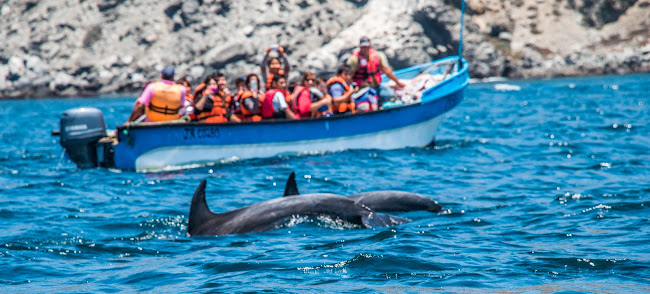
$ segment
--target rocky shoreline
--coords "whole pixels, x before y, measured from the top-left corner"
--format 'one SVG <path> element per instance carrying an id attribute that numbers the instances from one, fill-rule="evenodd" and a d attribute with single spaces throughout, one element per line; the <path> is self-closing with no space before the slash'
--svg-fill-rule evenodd
<path id="1" fill-rule="evenodd" d="M 459 40 L 460 1 L 450 0 L 427 1 L 413 0 L 296 0 L 276 1 L 172 0 L 146 1 L 111 0 L 57 1 L 53 0 L 9 0 L 0 7 L 0 34 L 5 42 L 0 49 L 0 98 L 21 98 L 87 96 L 138 92 L 147 80 L 156 80 L 165 65 L 175 65 L 177 76 L 188 76 L 196 85 L 208 72 L 223 71 L 231 79 L 249 72 L 259 72 L 258 65 L 267 46 L 276 43 L 285 47 L 294 69 L 292 79 L 307 69 L 322 74 L 331 73 L 356 48 L 361 34 L 371 37 L 374 47 L 385 52 L 393 68 L 401 68 L 456 54 Z M 650 0 L 559 0 L 555 1 L 489 0 L 468 1 L 465 19 L 463 55 L 471 63 L 470 74 L 473 78 L 499 77 L 520 78 L 635 73 L 650 71 Z"/>

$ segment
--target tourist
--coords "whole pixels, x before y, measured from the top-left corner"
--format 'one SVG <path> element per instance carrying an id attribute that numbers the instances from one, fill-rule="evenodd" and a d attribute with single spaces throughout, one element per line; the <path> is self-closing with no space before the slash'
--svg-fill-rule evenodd
<path id="1" fill-rule="evenodd" d="M 316 76 L 311 72 L 306 72 L 303 76 L 300 85 L 296 86 L 292 95 L 292 108 L 298 118 L 311 118 L 313 113 L 323 106 L 328 106 L 331 102 L 331 98 L 325 96 L 323 99 L 313 103 L 312 102 L 311 92 L 310 89 L 315 86 Z"/>
<path id="2" fill-rule="evenodd" d="M 241 116 L 242 121 L 260 121 L 262 118 L 260 114 L 260 92 L 258 86 L 259 80 L 256 74 L 250 74 L 246 77 L 244 87 L 242 90 L 241 94 L 238 94 L 238 99 Z"/>
<path id="3" fill-rule="evenodd" d="M 174 83 L 174 68 L 170 66 L 166 66 L 161 73 L 161 81 L 151 83 L 145 89 L 134 105 L 133 110 L 127 122 L 131 122 L 136 120 L 144 113 L 146 122 L 154 122 L 175 120 L 179 118 L 179 111 L 182 107 L 185 100 L 186 92 L 186 88 Z"/>
<path id="4" fill-rule="evenodd" d="M 260 66 L 265 85 L 265 90 L 269 90 L 271 87 L 271 83 L 275 75 L 283 75 L 287 78 L 291 67 L 284 51 L 284 47 L 277 45 L 273 45 L 267 49 L 264 57 L 262 61 Z M 277 52 L 278 57 L 271 57 L 271 52 Z"/>
<path id="5" fill-rule="evenodd" d="M 186 100 L 191 101 L 193 101 L 193 95 L 191 91 L 192 87 L 190 81 L 186 78 L 188 77 L 182 77 L 176 81 L 176 84 L 183 86 L 186 88 L 186 97 L 185 95 Z"/>
<path id="6" fill-rule="evenodd" d="M 320 101 L 327 100 L 328 102 L 323 105 L 312 112 L 312 117 L 329 117 L 333 115 L 332 106 L 332 100 L 331 96 L 327 92 L 327 84 L 324 79 L 320 78 L 316 78 L 315 86 L 310 89 L 311 94 L 312 98 L 312 103 L 316 103 Z"/>
<path id="7" fill-rule="evenodd" d="M 379 106 L 379 99 L 377 93 L 374 88 L 370 87 L 370 82 L 366 81 L 362 83 L 362 88 L 352 95 L 351 98 L 355 106 L 355 113 L 363 113 L 377 110 Z"/>
<path id="8" fill-rule="evenodd" d="M 225 90 L 220 90 L 220 82 L 225 81 L 225 77 L 221 74 L 211 75 L 207 76 L 203 83 L 205 89 L 195 95 L 195 108 L 194 113 L 197 120 L 209 123 L 222 123 L 230 121 L 236 122 L 240 122 L 239 118 L 233 115 L 226 102 L 226 92 Z"/>
<path id="9" fill-rule="evenodd" d="M 395 82 L 398 87 L 405 87 L 405 84 L 400 81 L 393 73 L 384 54 L 373 49 L 370 42 L 370 39 L 364 36 L 360 39 L 359 48 L 348 58 L 347 63 L 351 70 L 353 81 L 360 87 L 364 82 L 368 82 L 370 86 L 376 91 L 380 99 L 380 104 L 393 98 L 396 97 L 395 91 L 389 87 L 381 84 L 381 77 L 382 73 Z"/>
<path id="10" fill-rule="evenodd" d="M 286 100 L 291 95 L 286 91 L 287 87 L 286 77 L 282 75 L 275 75 L 271 83 L 271 89 L 265 92 L 261 107 L 261 114 L 264 119 L 278 118 L 297 119 L 297 118 L 293 111 L 290 109 Z"/>
<path id="11" fill-rule="evenodd" d="M 351 95 L 358 91 L 358 87 L 354 87 L 351 79 L 352 77 L 350 67 L 346 65 L 341 65 L 337 70 L 337 75 L 329 79 L 327 82 L 328 93 L 331 95 L 332 99 L 333 110 L 335 114 L 353 113 L 355 109 L 355 106 L 351 98 Z"/>
<path id="12" fill-rule="evenodd" d="M 245 86 L 245 76 L 241 76 L 237 78 L 236 77 L 235 82 L 236 92 L 231 95 L 232 96 L 231 103 L 231 109 L 234 115 L 241 119 L 242 117 L 240 105 L 241 95 L 243 94 Z"/>

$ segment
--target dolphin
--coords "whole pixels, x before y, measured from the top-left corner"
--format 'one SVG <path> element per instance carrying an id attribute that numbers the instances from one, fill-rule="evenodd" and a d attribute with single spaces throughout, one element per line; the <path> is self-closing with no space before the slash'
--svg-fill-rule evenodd
<path id="1" fill-rule="evenodd" d="M 374 211 L 383 212 L 412 211 L 418 211 L 441 212 L 442 206 L 435 201 L 419 194 L 401 191 L 394 191 L 388 190 L 386 191 L 374 191 L 361 193 L 348 196 L 347 198 L 355 201 L 355 203 L 365 206 Z M 285 187 L 284 197 L 300 195 L 298 191 L 297 184 L 295 180 L 295 173 L 291 172 Z"/>
<path id="2" fill-rule="evenodd" d="M 340 219 L 369 228 L 384 227 L 411 222 L 408 219 L 376 213 L 372 210 L 362 205 L 357 204 L 354 200 L 336 194 L 306 194 L 299 197 L 284 197 L 253 204 L 233 211 L 222 213 L 214 213 L 208 208 L 205 197 L 206 180 L 203 180 L 198 186 L 193 195 L 189 215 L 189 222 L 187 232 L 188 236 L 205 235 L 222 235 L 268 231 L 276 229 L 288 218 L 300 215 L 304 216 L 323 215 Z"/>

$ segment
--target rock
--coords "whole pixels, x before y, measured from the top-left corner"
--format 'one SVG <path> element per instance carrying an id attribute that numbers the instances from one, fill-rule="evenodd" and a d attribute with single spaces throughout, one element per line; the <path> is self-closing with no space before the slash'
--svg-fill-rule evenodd
<path id="1" fill-rule="evenodd" d="M 204 67 L 199 65 L 196 65 L 190 68 L 190 70 L 189 77 L 190 75 L 190 80 L 194 80 L 194 81 L 202 79 L 205 73 L 205 71 Z"/>
<path id="2" fill-rule="evenodd" d="M 51 91 L 53 92 L 57 92 L 67 88 L 74 82 L 74 78 L 70 75 L 66 73 L 62 72 L 58 72 L 54 77 L 54 79 L 50 82 L 49 86 Z"/>
<path id="3" fill-rule="evenodd" d="M 460 11 L 455 1 L 398 0 L 389 1 L 375 0 L 296 0 L 255 2 L 214 0 L 160 0 L 155 2 L 114 0 L 69 1 L 43 0 L 13 0 L 0 7 L 0 36 L 4 37 L 0 55 L 0 97 L 10 97 L 36 95 L 70 95 L 75 92 L 86 94 L 139 90 L 143 81 L 157 80 L 163 65 L 175 65 L 178 77 L 186 74 L 196 83 L 215 70 L 224 72 L 230 80 L 249 72 L 259 73 L 259 63 L 266 48 L 275 43 L 285 46 L 292 67 L 291 79 L 309 70 L 325 75 L 333 73 L 357 47 L 361 34 L 370 37 L 375 48 L 385 53 L 395 69 L 458 53 Z M 607 73 L 648 72 L 650 55 L 647 32 L 648 20 L 647 0 L 574 0 L 559 6 L 555 1 L 477 0 L 468 2 L 464 33 L 463 56 L 470 61 L 471 77 L 506 76 L 514 78 Z"/>
<path id="4" fill-rule="evenodd" d="M 9 59 L 8 63 L 9 71 L 9 75 L 14 75 L 12 76 L 18 77 L 22 76 L 25 72 L 25 64 L 23 59 L 19 57 L 15 56 L 13 56 Z"/>

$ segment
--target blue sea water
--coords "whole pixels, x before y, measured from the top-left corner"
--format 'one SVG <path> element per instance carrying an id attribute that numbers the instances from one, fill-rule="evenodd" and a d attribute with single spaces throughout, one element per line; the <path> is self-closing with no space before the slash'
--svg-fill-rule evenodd
<path id="1" fill-rule="evenodd" d="M 434 147 L 393 150 L 353 150 L 331 153 L 305 154 L 229 162 L 175 172 L 143 173 L 105 169 L 78 170 L 63 155 L 57 138 L 50 135 L 64 110 L 82 105 L 101 108 L 111 129 L 127 119 L 135 97 L 113 97 L 0 101 L 0 287 L 3 293 L 48 292 L 301 292 L 459 292 L 590 293 L 650 292 L 650 75 L 636 75 L 497 82 L 472 84 L 465 92 L 465 100 L 443 118 Z M 187 221 L 191 195 L 201 179 L 208 179 L 207 201 L 213 211 L 222 212 L 281 196 L 289 172 L 296 171 L 301 193 L 329 192 L 347 194 L 373 190 L 394 189 L 421 193 L 443 204 L 443 213 L 414 212 L 396 214 L 414 222 L 387 228 L 365 229 L 324 219 L 294 218 L 276 231 L 225 236 L 186 237 Z"/>

